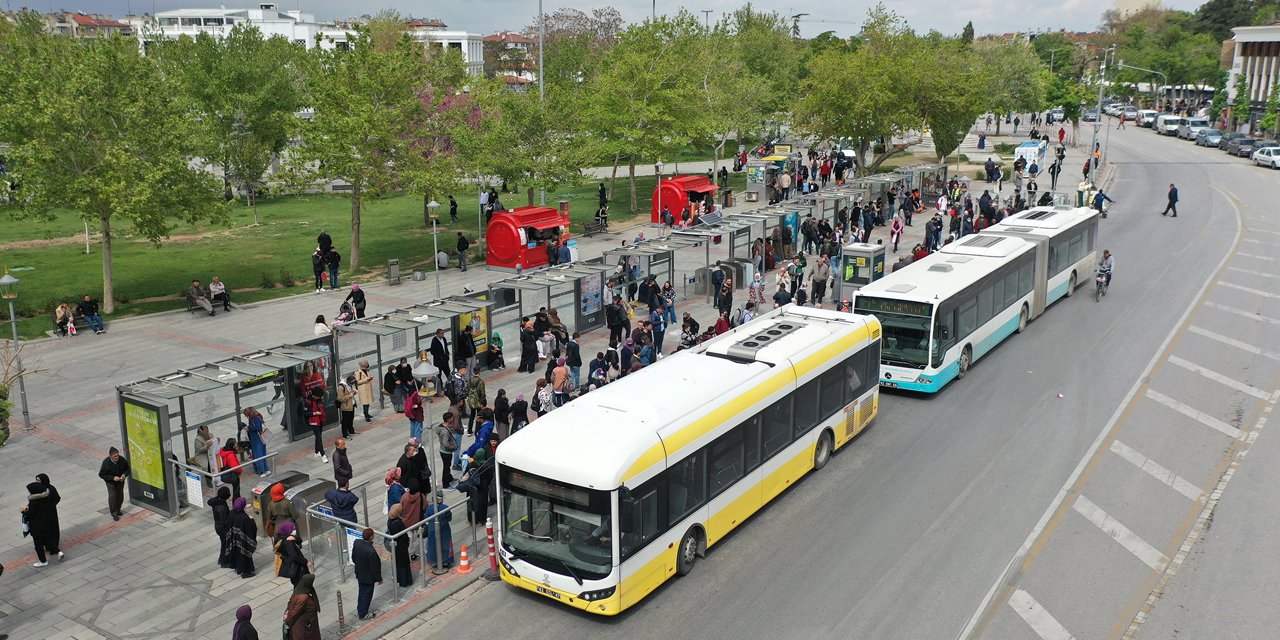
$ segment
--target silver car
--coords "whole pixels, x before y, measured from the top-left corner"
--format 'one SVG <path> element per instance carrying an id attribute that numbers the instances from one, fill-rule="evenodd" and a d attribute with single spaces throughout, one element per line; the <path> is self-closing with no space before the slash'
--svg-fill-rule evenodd
<path id="1" fill-rule="evenodd" d="M 1220 130 L 1209 128 L 1199 130 L 1196 134 L 1194 141 L 1197 146 L 1217 147 L 1223 134 Z"/>

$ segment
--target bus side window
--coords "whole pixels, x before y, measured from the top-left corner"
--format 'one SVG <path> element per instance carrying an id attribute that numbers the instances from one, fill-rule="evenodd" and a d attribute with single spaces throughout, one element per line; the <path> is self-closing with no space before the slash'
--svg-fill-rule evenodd
<path id="1" fill-rule="evenodd" d="M 669 467 L 666 472 L 667 479 L 670 522 L 674 523 L 679 521 L 706 502 L 706 493 L 705 450 L 698 450 L 682 460 Z"/>
<path id="2" fill-rule="evenodd" d="M 789 395 L 781 398 L 764 411 L 761 427 L 761 444 L 763 459 L 768 460 L 790 444 L 792 427 L 791 412 L 791 396 Z"/>
<path id="3" fill-rule="evenodd" d="M 944 353 L 955 344 L 957 337 L 956 333 L 955 310 L 953 307 L 939 310 L 935 323 L 934 332 L 934 350 L 931 355 L 934 367 L 941 367 Z"/>
<path id="4" fill-rule="evenodd" d="M 761 461 L 760 430 L 761 417 L 757 415 L 748 419 L 735 429 L 744 432 L 744 437 L 746 456 L 746 463 L 745 468 L 748 472 L 758 467 Z"/>

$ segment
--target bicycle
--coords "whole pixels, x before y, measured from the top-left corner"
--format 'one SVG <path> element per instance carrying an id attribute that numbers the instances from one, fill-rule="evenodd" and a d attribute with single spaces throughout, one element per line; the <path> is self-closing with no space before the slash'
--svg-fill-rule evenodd
<path id="1" fill-rule="evenodd" d="M 1101 271 L 1098 271 L 1095 277 L 1095 302 L 1100 301 L 1101 297 L 1105 296 L 1108 288 L 1107 278 L 1107 274 Z"/>

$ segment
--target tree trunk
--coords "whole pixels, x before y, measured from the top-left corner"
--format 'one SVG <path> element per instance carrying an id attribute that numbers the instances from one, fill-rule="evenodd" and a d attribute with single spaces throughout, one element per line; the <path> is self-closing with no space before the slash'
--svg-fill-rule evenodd
<path id="1" fill-rule="evenodd" d="M 994 118 L 996 126 L 996 136 L 999 136 L 1000 134 L 1002 119 L 1002 114 L 996 113 Z"/>
<path id="2" fill-rule="evenodd" d="M 635 177 L 636 157 L 634 154 L 629 157 L 629 177 L 630 199 L 630 212 L 635 213 L 638 208 L 637 190 Z"/>
<path id="3" fill-rule="evenodd" d="M 613 201 L 619 164 L 620 164 L 620 153 L 615 152 L 615 156 L 613 164 L 612 173 L 607 197 L 609 202 Z"/>
<path id="4" fill-rule="evenodd" d="M 257 205 L 256 189 L 250 188 L 248 191 L 248 197 L 250 201 L 254 219 L 254 226 L 259 226 L 260 224 Z"/>
<path id="5" fill-rule="evenodd" d="M 114 300 L 113 270 L 112 263 L 112 234 L 110 226 L 110 215 L 103 206 L 99 205 L 99 217 L 102 237 L 103 259 L 103 309 L 105 313 L 113 313 L 115 309 Z"/>
<path id="6" fill-rule="evenodd" d="M 351 194 L 351 250 L 348 263 L 349 270 L 353 272 L 360 268 L 360 236 L 362 196 L 360 188 L 358 184 L 353 184 Z"/>
<path id="7" fill-rule="evenodd" d="M 530 207 L 534 205 L 534 191 L 533 187 L 527 187 L 527 203 Z"/>

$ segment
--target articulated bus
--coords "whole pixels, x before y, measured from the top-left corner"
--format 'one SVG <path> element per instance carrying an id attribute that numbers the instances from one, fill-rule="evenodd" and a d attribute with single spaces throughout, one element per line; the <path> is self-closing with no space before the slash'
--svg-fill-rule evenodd
<path id="1" fill-rule="evenodd" d="M 1014 215 L 982 232 L 946 245 L 938 252 L 859 289 L 854 300 L 854 312 L 875 315 L 883 326 L 880 383 L 886 387 L 935 393 L 952 380 L 964 376 L 972 364 L 1013 333 L 1020 332 L 1051 303 L 1070 294 L 1093 270 L 1099 213 L 1090 209 L 1055 206 L 1034 208 Z"/>
<path id="2" fill-rule="evenodd" d="M 601 615 L 614 615 L 636 604 L 672 576 L 688 574 L 706 550 L 813 469 L 823 468 L 833 453 L 865 428 L 877 416 L 880 325 L 873 317 L 788 305 L 691 349 L 685 350 L 574 400 L 512 435 L 497 448 L 500 573 L 503 581 L 572 607 Z"/>

